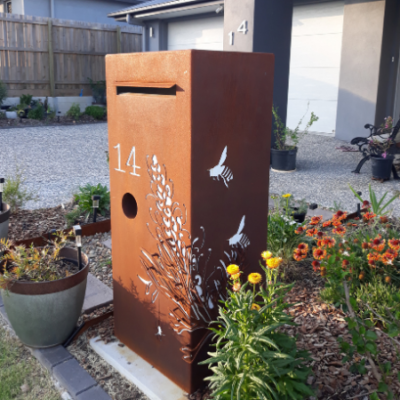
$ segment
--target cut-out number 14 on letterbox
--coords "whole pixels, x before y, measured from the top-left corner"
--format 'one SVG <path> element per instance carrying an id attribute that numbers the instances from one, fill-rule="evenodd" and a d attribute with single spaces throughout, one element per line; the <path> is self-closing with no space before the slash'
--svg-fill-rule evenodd
<path id="1" fill-rule="evenodd" d="M 133 168 L 133 172 L 130 172 L 131 175 L 140 177 L 140 176 L 136 171 L 136 170 L 142 168 L 136 165 L 136 153 L 135 146 L 133 146 L 131 150 L 130 154 L 126 163 L 126 166 L 131 167 Z M 120 144 L 118 144 L 113 148 L 118 150 L 118 168 L 115 168 L 116 171 L 125 173 L 127 171 L 122 170 L 121 167 L 121 149 Z M 132 164 L 130 164 L 131 158 L 132 160 Z"/>

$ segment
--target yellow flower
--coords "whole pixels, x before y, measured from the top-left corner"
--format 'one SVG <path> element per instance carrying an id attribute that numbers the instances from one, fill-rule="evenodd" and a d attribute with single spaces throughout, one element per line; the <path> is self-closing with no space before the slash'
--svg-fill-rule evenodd
<path id="1" fill-rule="evenodd" d="M 291 197 L 291 194 L 287 193 L 289 194 L 285 194 L 281 196 L 284 198 L 288 198 Z"/>
<path id="2" fill-rule="evenodd" d="M 248 281 L 252 284 L 257 284 L 261 282 L 262 278 L 261 274 L 257 273 L 250 273 L 248 277 Z"/>
<path id="3" fill-rule="evenodd" d="M 265 260 L 266 260 L 272 257 L 274 255 L 269 251 L 264 251 L 263 253 L 262 251 L 261 257 Z"/>
<path id="4" fill-rule="evenodd" d="M 240 271 L 239 266 L 232 264 L 228 266 L 227 269 L 228 274 L 233 275 L 238 274 Z"/>
<path id="5" fill-rule="evenodd" d="M 254 310 L 259 311 L 261 309 L 260 305 L 253 303 L 251 307 L 251 310 Z"/>
<path id="6" fill-rule="evenodd" d="M 281 264 L 283 260 L 279 257 L 275 257 L 267 260 L 267 265 L 270 269 L 274 269 L 278 268 Z"/>
<path id="7" fill-rule="evenodd" d="M 240 278 L 240 271 L 239 273 L 232 275 L 231 274 L 231 279 L 234 280 L 236 280 Z"/>

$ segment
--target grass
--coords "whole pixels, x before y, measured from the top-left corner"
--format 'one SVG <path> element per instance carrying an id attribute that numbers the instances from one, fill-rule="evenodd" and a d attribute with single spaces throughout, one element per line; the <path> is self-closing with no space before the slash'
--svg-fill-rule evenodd
<path id="1" fill-rule="evenodd" d="M 42 368 L 38 362 L 24 346 L 5 329 L 0 325 L 0 400 L 58 400 L 62 397 L 53 385 L 50 377 L 47 372 Z"/>

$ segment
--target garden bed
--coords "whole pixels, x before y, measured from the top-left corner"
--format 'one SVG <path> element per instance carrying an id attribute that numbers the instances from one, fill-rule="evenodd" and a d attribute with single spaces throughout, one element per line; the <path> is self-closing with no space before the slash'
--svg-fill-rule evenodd
<path id="1" fill-rule="evenodd" d="M 9 239 L 19 241 L 33 238 L 41 236 L 52 230 L 61 230 L 69 228 L 65 217 L 69 212 L 73 210 L 73 203 L 66 204 L 68 205 L 50 208 L 34 210 L 23 210 L 21 209 L 11 214 L 10 218 L 9 233 Z M 84 213 L 77 218 L 76 222 L 83 226 L 93 222 L 92 215 L 87 221 Z M 105 221 L 111 217 L 109 211 L 104 217 L 98 214 L 97 218 L 97 222 Z"/>
<path id="2" fill-rule="evenodd" d="M 98 123 L 102 123 L 107 122 L 107 118 L 102 120 L 98 120 L 88 115 L 83 114 L 79 120 L 75 120 L 71 117 L 65 116 L 56 117 L 53 119 L 38 120 L 25 118 L 9 119 L 4 119 L 0 118 L 0 129 L 11 128 L 35 127 L 44 126 L 55 126 L 78 125 L 93 124 Z"/>

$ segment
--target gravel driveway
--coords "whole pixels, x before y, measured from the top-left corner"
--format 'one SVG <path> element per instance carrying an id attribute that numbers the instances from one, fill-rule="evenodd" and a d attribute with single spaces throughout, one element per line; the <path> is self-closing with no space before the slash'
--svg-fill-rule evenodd
<path id="1" fill-rule="evenodd" d="M 28 208 L 52 207 L 68 201 L 79 185 L 99 183 L 109 185 L 108 164 L 104 153 L 107 149 L 107 123 L 102 124 L 55 127 L 46 127 L 0 130 L 0 176 L 12 174 L 17 164 L 25 169 L 26 183 L 28 188 L 37 191 L 40 201 L 26 205 Z M 317 203 L 325 207 L 331 207 L 335 201 L 350 211 L 356 207 L 356 201 L 348 187 L 348 183 L 367 196 L 369 182 L 380 196 L 388 190 L 391 194 L 400 193 L 400 181 L 393 180 L 383 183 L 371 181 L 371 166 L 368 162 L 359 175 L 350 173 L 356 166 L 361 157 L 360 153 L 343 152 L 335 149 L 347 143 L 328 137 L 309 134 L 301 143 L 299 147 L 297 169 L 296 173 L 278 173 L 271 171 L 271 193 L 292 193 L 297 199 L 304 198 L 308 201 Z M 392 204 L 395 215 L 400 216 L 400 198 Z"/>
<path id="2" fill-rule="evenodd" d="M 347 211 L 355 211 L 357 201 L 349 188 L 348 183 L 357 191 L 361 191 L 364 199 L 369 199 L 368 186 L 371 182 L 372 187 L 377 195 L 378 200 L 385 192 L 389 192 L 387 198 L 397 193 L 400 196 L 400 181 L 391 180 L 383 183 L 371 180 L 371 163 L 367 162 L 359 174 L 354 174 L 350 171 L 355 169 L 362 156 L 357 152 L 343 152 L 335 148 L 337 147 L 350 144 L 328 137 L 308 134 L 300 143 L 297 158 L 297 171 L 293 173 L 280 173 L 271 171 L 270 191 L 275 194 L 292 193 L 296 199 L 304 198 L 309 202 L 314 202 L 325 207 L 332 207 L 335 201 L 342 204 L 343 209 Z M 389 208 L 393 208 L 393 215 L 400 216 L 400 197 L 389 206 Z"/>
<path id="3" fill-rule="evenodd" d="M 36 192 L 39 197 L 39 202 L 29 202 L 26 208 L 37 208 L 52 207 L 71 199 L 71 195 L 79 186 L 87 183 L 109 185 L 109 174 L 105 151 L 108 150 L 107 123 L 101 124 L 53 127 L 44 127 L 0 129 L 0 176 L 12 175 L 17 165 L 25 170 L 26 187 Z"/>

